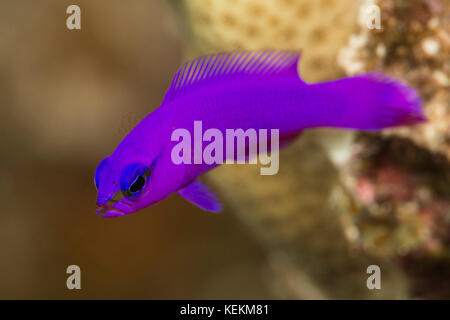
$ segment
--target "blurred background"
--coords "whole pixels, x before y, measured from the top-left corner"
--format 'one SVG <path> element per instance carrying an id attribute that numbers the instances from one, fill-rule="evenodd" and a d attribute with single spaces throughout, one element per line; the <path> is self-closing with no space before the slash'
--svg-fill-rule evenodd
<path id="1" fill-rule="evenodd" d="M 0 299 L 99 299 L 334 299 L 405 299 L 450 298 L 450 29 L 450 3 L 445 0 L 177 0 L 89 1 L 41 0 L 0 0 L 0 206 Z M 257 166 L 223 166 L 207 174 L 206 179 L 226 205 L 221 215 L 207 214 L 176 195 L 128 217 L 104 220 L 94 214 L 96 195 L 93 179 L 96 166 L 142 118 L 159 105 L 174 73 L 184 60 L 212 52 L 262 48 L 303 49 L 299 72 L 307 82 L 323 81 L 379 69 L 400 79 L 419 90 L 429 122 L 425 125 L 370 134 L 325 130 L 308 131 L 292 146 L 280 152 L 280 174 L 260 177 Z M 73 264 L 81 266 L 81 290 L 66 289 L 66 267 Z M 81 9 L 81 30 L 66 29 L 66 7 L 76 3 Z M 381 267 L 381 290 L 367 290 L 367 267 L 374 264 Z M 379 8 L 381 28 L 368 29 L 366 12 Z"/>

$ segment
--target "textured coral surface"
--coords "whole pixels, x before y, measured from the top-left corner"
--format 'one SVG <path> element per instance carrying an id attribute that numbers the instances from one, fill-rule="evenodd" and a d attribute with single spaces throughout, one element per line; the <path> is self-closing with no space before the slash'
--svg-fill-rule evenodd
<path id="1" fill-rule="evenodd" d="M 285 48 L 296 49 L 305 49 L 301 65 L 301 73 L 307 80 L 314 81 L 335 76 L 337 71 L 335 60 L 339 49 L 346 40 L 356 23 L 358 1 L 350 0 L 257 0 L 185 0 L 186 9 L 192 28 L 196 48 L 201 52 L 218 51 L 237 49 Z"/>
<path id="2" fill-rule="evenodd" d="M 450 267 L 449 255 L 450 249 L 450 88 L 450 3 L 444 0 L 413 0 L 409 1 L 381 0 L 374 2 L 382 9 L 381 30 L 369 30 L 362 24 L 359 30 L 351 36 L 348 43 L 340 52 L 339 63 L 348 75 L 376 70 L 398 77 L 418 90 L 428 122 L 418 126 L 397 128 L 384 131 L 379 135 L 360 134 L 352 148 L 352 156 L 341 168 L 340 172 L 347 197 L 336 196 L 336 203 L 341 203 L 344 228 L 350 241 L 370 252 L 383 256 L 397 257 L 412 281 L 412 295 L 419 297 L 450 297 L 449 274 L 442 270 Z"/>
<path id="3" fill-rule="evenodd" d="M 360 31 L 351 36 L 347 46 L 341 52 L 339 62 L 349 75 L 374 70 L 380 70 L 404 80 L 408 84 L 418 89 L 423 102 L 425 113 L 429 121 L 428 125 L 410 128 L 406 127 L 387 131 L 383 134 L 402 136 L 412 140 L 417 144 L 434 152 L 439 152 L 443 154 L 450 160 L 450 23 L 450 9 L 448 1 L 442 0 L 419 0 L 403 1 L 386 0 L 377 2 L 381 10 L 381 21 L 382 29 L 371 31 L 362 24 Z"/>

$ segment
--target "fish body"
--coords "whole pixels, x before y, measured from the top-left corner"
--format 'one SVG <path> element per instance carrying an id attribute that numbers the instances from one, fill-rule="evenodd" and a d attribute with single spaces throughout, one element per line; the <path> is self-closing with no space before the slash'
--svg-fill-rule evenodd
<path id="1" fill-rule="evenodd" d="M 380 74 L 369 74 L 314 84 L 307 84 L 299 78 L 297 69 L 300 53 L 291 51 L 253 51 L 245 52 L 225 53 L 202 57 L 187 63 L 177 73 L 160 107 L 148 115 L 126 136 L 113 153 L 102 161 L 97 169 L 95 177 L 98 192 L 97 213 L 107 218 L 131 213 L 155 203 L 176 192 L 203 209 L 216 212 L 221 210 L 221 206 L 215 195 L 199 182 L 196 178 L 218 165 L 203 163 L 187 163 L 175 164 L 172 158 L 172 151 L 178 142 L 172 139 L 173 130 L 184 127 L 193 137 L 196 133 L 194 123 L 201 120 L 202 130 L 215 129 L 225 136 L 227 129 L 278 129 L 281 142 L 291 140 L 304 130 L 316 127 L 329 127 L 362 130 L 378 130 L 392 126 L 413 124 L 425 120 L 418 97 L 413 89 Z M 224 162 L 229 153 L 223 153 Z"/>

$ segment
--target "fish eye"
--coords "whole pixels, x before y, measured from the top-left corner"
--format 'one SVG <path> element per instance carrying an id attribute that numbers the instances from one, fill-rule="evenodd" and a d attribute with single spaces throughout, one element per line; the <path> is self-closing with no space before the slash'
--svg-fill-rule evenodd
<path id="1" fill-rule="evenodd" d="M 133 194 L 141 190 L 144 186 L 146 181 L 144 176 L 140 174 L 130 186 L 128 189 L 129 193 Z"/>
<path id="2" fill-rule="evenodd" d="M 149 178 L 151 171 L 148 167 L 143 164 L 139 163 L 135 163 L 129 165 L 124 168 L 121 174 L 120 183 L 120 187 L 122 192 L 128 199 L 133 200 L 139 197 L 140 193 L 145 187 Z"/>

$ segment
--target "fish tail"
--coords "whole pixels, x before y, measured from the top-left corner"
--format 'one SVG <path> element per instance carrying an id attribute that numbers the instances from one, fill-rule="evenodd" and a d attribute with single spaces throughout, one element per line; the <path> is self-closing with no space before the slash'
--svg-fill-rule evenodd
<path id="1" fill-rule="evenodd" d="M 398 81 L 379 73 L 372 73 L 363 75 L 346 78 L 334 81 L 309 85 L 313 96 L 318 100 L 314 104 L 318 114 L 316 126 L 335 127 L 362 130 L 378 130 L 390 127 L 415 124 L 426 121 L 421 105 L 421 101 L 417 94 L 416 90 Z"/>

